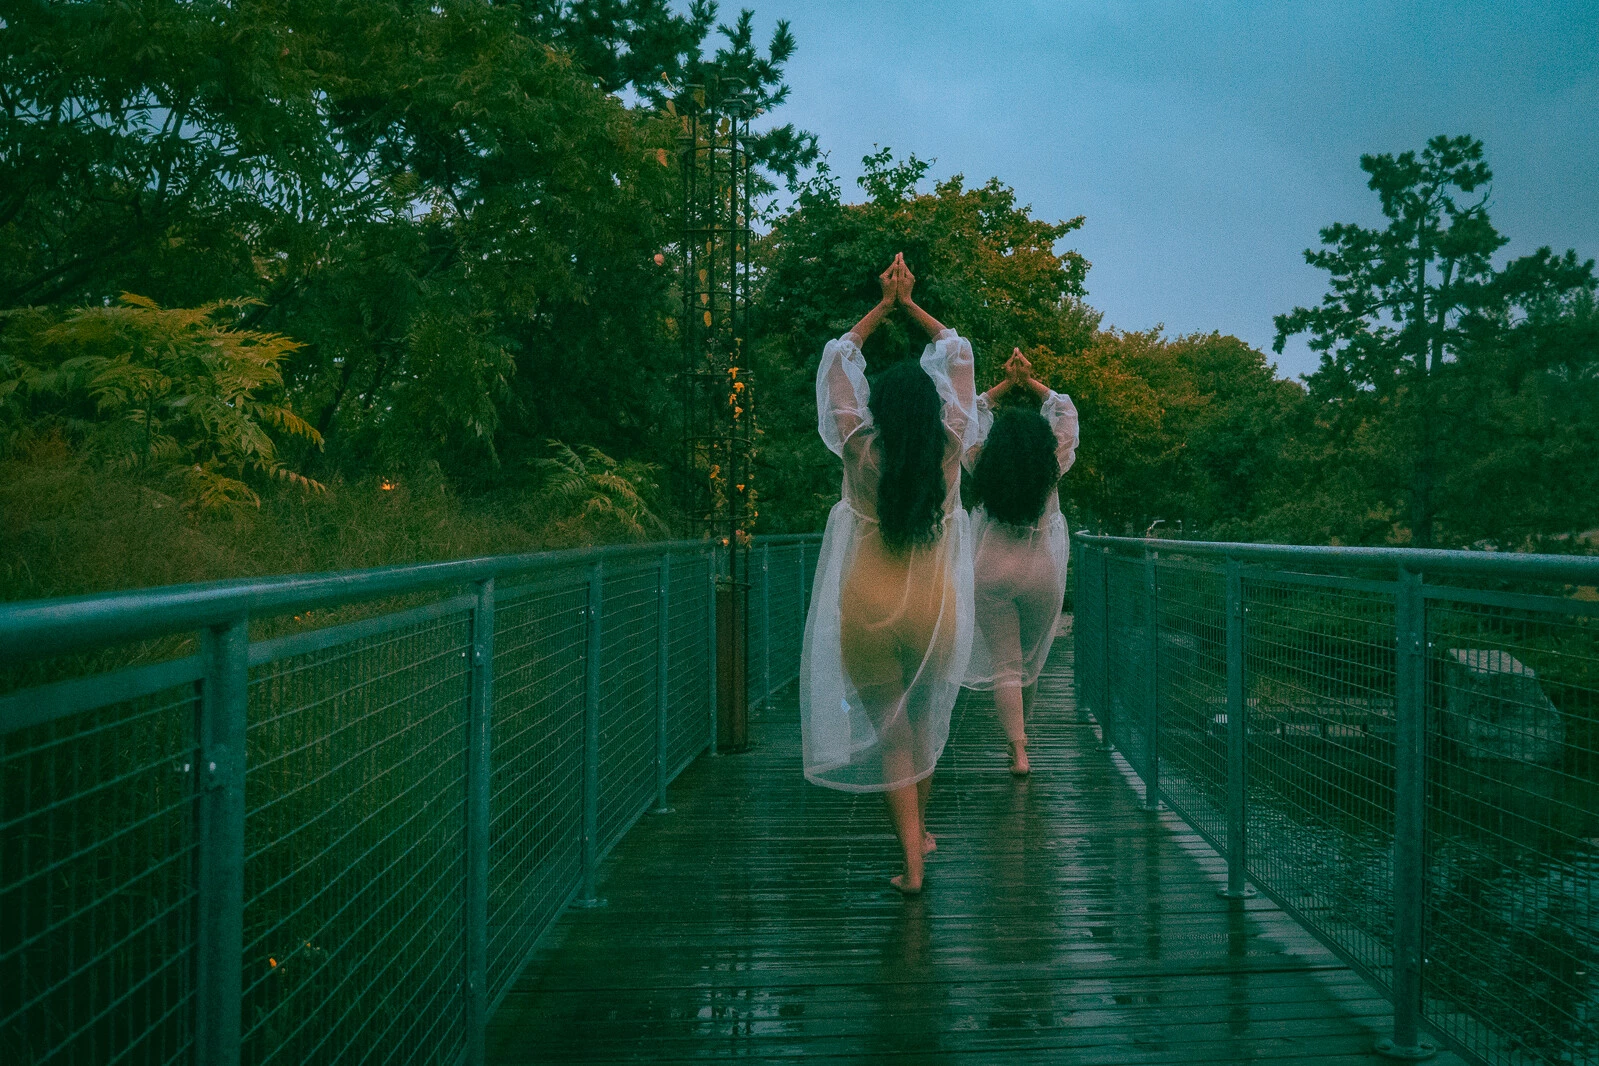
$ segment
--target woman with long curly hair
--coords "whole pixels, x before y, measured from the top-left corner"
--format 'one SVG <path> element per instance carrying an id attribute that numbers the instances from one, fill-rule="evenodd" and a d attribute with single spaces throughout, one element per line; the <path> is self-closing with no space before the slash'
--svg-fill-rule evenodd
<path id="1" fill-rule="evenodd" d="M 1063 601 L 1067 561 L 1067 533 L 1058 500 L 1057 483 L 1073 463 L 1079 438 L 1077 410 L 1069 397 L 1052 391 L 1031 376 L 1031 365 L 1017 348 L 1006 366 L 1006 379 L 977 398 L 977 444 L 966 454 L 978 500 L 971 519 L 974 565 L 976 631 L 965 686 L 993 692 L 997 713 L 1009 742 L 1012 774 L 1030 773 L 1025 726 L 1041 669 L 1049 653 Z M 1018 385 L 1035 394 L 1040 408 L 1010 407 L 995 412 L 995 402 Z"/>
<path id="2" fill-rule="evenodd" d="M 817 784 L 853 792 L 882 792 L 904 855 L 905 871 L 890 882 L 901 892 L 914 895 L 922 888 L 924 855 L 937 847 L 923 820 L 934 769 L 948 737 L 950 713 L 966 669 L 972 638 L 972 577 L 967 514 L 959 505 L 961 457 L 974 442 L 976 402 L 971 345 L 919 307 L 912 298 L 914 279 L 900 254 L 881 276 L 883 299 L 844 336 L 827 344 L 817 374 L 818 427 L 825 444 L 843 460 L 842 498 L 829 514 L 803 644 L 800 690 L 805 775 Z M 918 362 L 895 363 L 868 385 L 861 347 L 882 318 L 898 303 L 932 338 Z"/>

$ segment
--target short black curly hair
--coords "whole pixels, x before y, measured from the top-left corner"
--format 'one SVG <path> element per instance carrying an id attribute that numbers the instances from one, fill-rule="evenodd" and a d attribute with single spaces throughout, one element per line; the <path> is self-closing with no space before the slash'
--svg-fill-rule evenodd
<path id="1" fill-rule="evenodd" d="M 1034 525 L 1043 514 L 1048 493 L 1056 487 L 1061 473 L 1055 454 L 1056 441 L 1048 423 L 1039 411 L 1023 408 L 1004 408 L 998 412 L 973 474 L 973 481 L 978 501 L 992 518 L 1014 526 Z"/>

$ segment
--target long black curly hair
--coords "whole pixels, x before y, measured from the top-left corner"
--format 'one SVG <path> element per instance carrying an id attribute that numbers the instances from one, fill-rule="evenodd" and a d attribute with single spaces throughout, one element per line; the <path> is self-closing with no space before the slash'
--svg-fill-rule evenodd
<path id="1" fill-rule="evenodd" d="M 872 382 L 869 407 L 878 430 L 883 462 L 878 489 L 878 519 L 883 542 L 892 551 L 902 551 L 913 545 L 932 542 L 940 532 L 946 488 L 942 464 L 945 439 L 941 416 L 942 403 L 934 385 L 915 359 L 905 359 L 890 366 Z"/>
<path id="2" fill-rule="evenodd" d="M 1013 526 L 1031 526 L 1042 516 L 1049 492 L 1058 484 L 1060 472 L 1055 453 L 1056 441 L 1049 425 L 1040 412 L 1023 408 L 1006 408 L 998 411 L 973 475 L 975 491 L 979 501 L 991 517 Z"/>

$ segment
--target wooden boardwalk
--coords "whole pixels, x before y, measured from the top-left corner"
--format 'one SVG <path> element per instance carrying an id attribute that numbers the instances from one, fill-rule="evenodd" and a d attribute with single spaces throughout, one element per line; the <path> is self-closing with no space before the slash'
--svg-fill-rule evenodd
<path id="1" fill-rule="evenodd" d="M 489 1060 L 494 1063 L 753 1061 L 1110 1064 L 1379 1062 L 1370 1049 L 1390 1025 L 1387 1004 L 1268 902 L 1229 903 L 1216 897 L 1221 861 L 1170 815 L 1145 812 L 1112 756 L 1098 749 L 1096 730 L 1072 707 L 1069 639 L 1061 637 L 1042 683 L 1031 735 L 1034 775 L 1019 782 L 1008 774 L 1002 736 L 986 696 L 963 695 L 931 799 L 928 824 L 940 841 L 922 897 L 904 900 L 886 884 L 899 865 L 880 799 L 817 788 L 802 780 L 793 686 L 752 720 L 756 750 L 741 756 L 701 758 L 671 790 L 676 813 L 645 819 L 616 849 L 601 872 L 605 908 L 565 914 L 490 1026 Z"/>

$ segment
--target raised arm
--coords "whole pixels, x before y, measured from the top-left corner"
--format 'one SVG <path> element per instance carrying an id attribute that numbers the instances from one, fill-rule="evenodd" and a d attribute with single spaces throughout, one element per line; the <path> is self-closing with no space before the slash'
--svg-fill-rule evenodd
<path id="1" fill-rule="evenodd" d="M 896 301 L 898 283 L 894 263 L 880 275 L 882 298 L 842 337 L 827 344 L 818 371 L 816 384 L 819 434 L 833 453 L 843 456 L 846 445 L 863 430 L 870 427 L 869 388 L 865 375 L 865 362 L 861 347 Z"/>
<path id="2" fill-rule="evenodd" d="M 930 338 L 936 339 L 939 334 L 944 332 L 946 327 L 918 305 L 913 298 L 913 290 L 915 278 L 904 261 L 903 253 L 899 253 L 891 270 L 896 271 L 897 298 L 915 322 L 925 330 Z"/>
<path id="3" fill-rule="evenodd" d="M 898 297 L 900 286 L 898 271 L 904 265 L 901 256 L 896 256 L 896 260 L 880 274 L 881 298 L 851 329 L 848 333 L 854 336 L 857 349 L 863 347 L 867 339 L 886 315 L 893 307 Z"/>
<path id="4" fill-rule="evenodd" d="M 1056 457 L 1060 473 L 1064 475 L 1073 465 L 1079 440 L 1079 416 L 1074 404 L 1068 395 L 1056 393 L 1034 381 L 1043 391 L 1042 413 L 1054 433 L 1056 441 Z"/>
<path id="5" fill-rule="evenodd" d="M 1053 391 L 1033 376 L 1031 364 L 1017 348 L 1006 365 L 1007 377 L 1006 385 L 1019 384 L 1031 391 L 1040 401 L 1040 413 L 1049 425 L 1056 439 L 1056 456 L 1060 474 L 1064 474 L 1073 464 L 1079 439 L 1079 420 L 1075 406 L 1070 397 Z"/>
<path id="6" fill-rule="evenodd" d="M 963 466 L 974 472 L 982 449 L 992 428 L 994 419 L 993 408 L 998 401 L 1020 382 L 1024 382 L 1031 365 L 1021 353 L 1019 348 L 1014 348 L 1013 353 L 1004 366 L 1005 376 L 999 383 L 976 397 L 975 410 L 975 431 L 970 435 L 962 457 Z"/>

